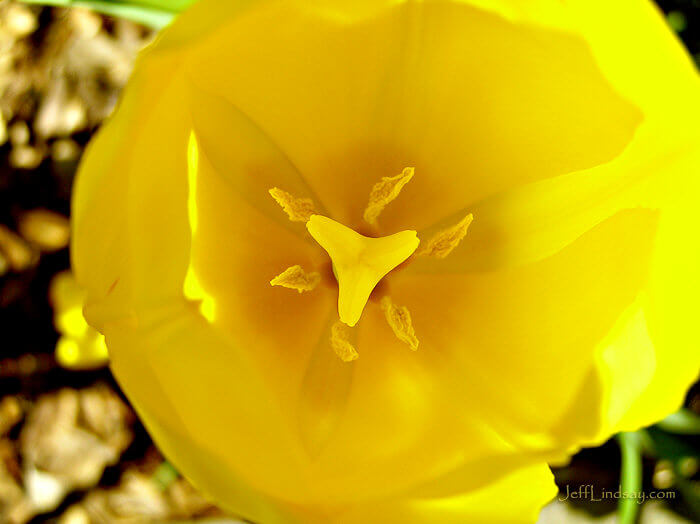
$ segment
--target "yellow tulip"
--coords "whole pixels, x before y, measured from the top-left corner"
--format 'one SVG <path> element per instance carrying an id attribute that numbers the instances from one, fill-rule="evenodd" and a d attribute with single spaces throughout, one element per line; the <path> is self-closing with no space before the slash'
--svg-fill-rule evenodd
<path id="1" fill-rule="evenodd" d="M 61 366 L 71 369 L 90 369 L 106 366 L 108 361 L 108 353 L 104 336 L 86 322 L 82 312 L 85 300 L 86 290 L 79 285 L 70 271 L 65 271 L 56 275 L 53 279 L 50 286 L 50 300 L 54 309 L 54 324 L 60 335 L 55 348 L 55 358 Z"/>
<path id="2" fill-rule="evenodd" d="M 78 178 L 73 209 L 73 261 L 78 280 L 88 288 L 86 319 L 106 335 L 113 370 L 163 452 L 188 478 L 227 509 L 257 522 L 531 522 L 555 489 L 545 462 L 656 420 L 677 408 L 700 366 L 697 331 L 700 253 L 697 237 L 700 152 L 698 78 L 696 70 L 651 3 L 645 1 L 459 0 L 412 2 L 397 0 L 202 1 L 178 18 L 140 57 L 116 114 L 89 147 Z"/>

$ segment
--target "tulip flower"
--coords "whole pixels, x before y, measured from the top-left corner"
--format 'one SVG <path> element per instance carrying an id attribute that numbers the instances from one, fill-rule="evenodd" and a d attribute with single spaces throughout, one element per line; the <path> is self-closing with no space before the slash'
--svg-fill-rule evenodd
<path id="1" fill-rule="evenodd" d="M 167 458 L 199 488 L 225 508 L 254 522 L 531 522 L 555 490 L 546 464 L 622 431 L 647 425 L 678 408 L 700 365 L 696 329 L 700 245 L 697 241 L 700 151 L 698 75 L 692 63 L 650 2 L 462 0 L 426 1 L 349 0 L 224 2 L 203 0 L 184 13 L 141 54 L 115 115 L 90 145 L 79 173 L 73 205 L 73 264 L 79 281 L 88 288 L 85 318 L 105 335 L 114 373 Z"/>

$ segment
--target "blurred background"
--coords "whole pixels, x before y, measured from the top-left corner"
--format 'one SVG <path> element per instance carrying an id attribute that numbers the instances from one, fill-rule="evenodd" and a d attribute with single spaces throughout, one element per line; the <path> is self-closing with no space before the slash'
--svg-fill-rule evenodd
<path id="1" fill-rule="evenodd" d="M 208 521 L 223 519 L 222 513 L 205 501 L 158 453 L 106 367 L 106 352 L 101 336 L 87 327 L 80 314 L 81 295 L 70 274 L 68 256 L 70 197 L 73 178 L 84 147 L 114 107 L 130 73 L 136 53 L 172 15 L 165 10 L 136 14 L 128 9 L 104 10 L 120 16 L 109 16 L 81 7 L 54 7 L 0 0 L 0 523 L 54 522 L 64 524 Z M 687 395 L 686 410 L 653 427 L 577 454 L 569 464 L 554 470 L 563 492 L 592 484 L 596 490 L 618 490 L 621 476 L 621 448 L 642 455 L 641 481 L 644 492 L 666 495 L 643 503 L 639 521 L 646 523 L 700 522 L 700 418 L 700 388 L 697 384 Z M 617 522 L 617 500 L 593 501 L 589 499 L 552 502 L 542 513 L 541 523 Z M 700 0 L 658 1 L 672 29 L 679 35 L 696 61 L 700 64 Z M 173 0 L 172 5 L 178 7 L 189 0 Z"/>

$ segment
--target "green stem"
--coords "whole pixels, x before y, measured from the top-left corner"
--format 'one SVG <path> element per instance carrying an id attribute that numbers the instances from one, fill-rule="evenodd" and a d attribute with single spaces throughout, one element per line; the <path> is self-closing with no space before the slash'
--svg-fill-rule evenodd
<path id="1" fill-rule="evenodd" d="M 640 493 L 642 488 L 642 467 L 641 444 L 640 435 L 634 432 L 627 432 L 616 435 L 621 452 L 621 492 L 632 497 L 628 498 L 621 498 L 618 509 L 619 524 L 635 524 L 637 520 L 637 516 L 640 505 L 636 496 L 633 496 Z"/>
<path id="2" fill-rule="evenodd" d="M 134 2 L 121 2 L 105 0 L 21 0 L 25 3 L 62 7 L 80 7 L 90 9 L 103 14 L 133 21 L 158 30 L 168 25 L 177 13 L 176 8 L 182 8 L 187 7 L 183 1 L 176 2 L 168 9 L 162 7 L 167 2 L 152 0 L 145 0 L 138 4 Z"/>

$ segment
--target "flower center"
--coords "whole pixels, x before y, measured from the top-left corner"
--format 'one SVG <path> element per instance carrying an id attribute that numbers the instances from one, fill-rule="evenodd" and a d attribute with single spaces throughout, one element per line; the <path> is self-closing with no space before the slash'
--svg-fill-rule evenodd
<path id="1" fill-rule="evenodd" d="M 444 258 L 457 247 L 466 234 L 472 219 L 471 213 L 453 226 L 438 232 L 416 252 L 420 243 L 416 231 L 408 230 L 382 237 L 367 237 L 327 217 L 316 214 L 313 201 L 307 198 L 299 198 L 275 187 L 268 191 L 292 221 L 305 222 L 308 232 L 330 257 L 339 292 L 338 301 L 339 321 L 332 326 L 330 342 L 335 353 L 344 361 L 349 362 L 359 357 L 351 342 L 349 328 L 357 324 L 372 292 L 383 278 L 412 255 Z M 399 196 L 401 190 L 414 176 L 414 168 L 406 168 L 399 174 L 392 177 L 384 177 L 372 188 L 363 218 L 371 226 L 376 228 L 379 216 L 385 207 Z M 410 313 L 406 307 L 394 304 L 390 297 L 385 296 L 379 301 L 387 323 L 397 338 L 409 346 L 414 351 L 418 348 L 419 342 L 414 330 Z M 300 293 L 313 290 L 321 280 L 319 272 L 307 273 L 301 266 L 296 265 L 288 268 L 270 281 L 271 285 L 295 289 Z"/>
<path id="2" fill-rule="evenodd" d="M 373 289 L 385 275 L 408 258 L 418 248 L 419 240 L 415 231 L 408 230 L 384 237 L 376 238 L 366 237 L 331 219 L 320 215 L 312 215 L 306 224 L 309 233 L 330 256 L 339 288 L 338 309 L 340 321 L 352 327 L 357 323 Z"/>

